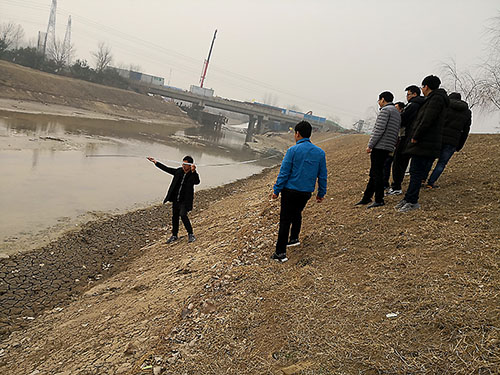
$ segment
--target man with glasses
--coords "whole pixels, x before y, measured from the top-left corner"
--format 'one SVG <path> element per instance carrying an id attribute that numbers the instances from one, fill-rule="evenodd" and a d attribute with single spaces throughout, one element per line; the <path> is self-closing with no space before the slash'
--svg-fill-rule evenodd
<path id="1" fill-rule="evenodd" d="M 380 108 L 380 112 L 376 120 L 366 151 L 370 156 L 371 163 L 368 182 L 362 198 L 355 206 L 368 205 L 367 208 L 373 208 L 385 205 L 384 198 L 384 165 L 389 153 L 393 152 L 397 141 L 401 118 L 400 114 L 393 103 L 394 96 L 391 92 L 385 91 L 379 95 L 378 104 Z M 372 204 L 372 198 L 375 194 L 375 200 Z"/>
<path id="2" fill-rule="evenodd" d="M 449 103 L 449 99 L 445 89 L 439 88 L 441 81 L 437 76 L 431 75 L 424 78 L 422 82 L 422 92 L 426 98 L 418 113 L 412 128 L 411 133 L 407 135 L 410 139 L 404 152 L 411 156 L 410 171 L 410 182 L 404 198 L 394 207 L 400 212 L 406 212 L 419 209 L 420 205 L 418 202 L 421 185 L 429 171 L 435 158 L 439 157 L 441 148 L 442 138 L 442 131 Z"/>
<path id="3" fill-rule="evenodd" d="M 412 130 L 412 124 L 415 119 L 420 108 L 426 99 L 420 95 L 421 91 L 419 87 L 415 85 L 410 85 L 405 90 L 408 103 L 405 107 L 401 114 L 401 126 L 397 145 L 394 154 L 394 158 L 392 166 L 392 178 L 393 180 L 390 188 L 385 195 L 398 195 L 402 194 L 402 185 L 407 167 L 410 160 L 410 156 L 404 153 L 408 140 L 408 136 Z"/>

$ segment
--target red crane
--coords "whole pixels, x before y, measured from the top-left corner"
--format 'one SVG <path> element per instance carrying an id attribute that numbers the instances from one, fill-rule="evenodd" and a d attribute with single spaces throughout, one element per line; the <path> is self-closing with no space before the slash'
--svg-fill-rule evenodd
<path id="1" fill-rule="evenodd" d="M 207 71 L 211 55 L 215 39 L 216 39 L 217 30 L 216 28 L 213 38 L 209 52 L 208 57 L 204 62 L 202 70 L 202 74 L 200 80 L 200 87 L 203 88 L 203 86 Z"/>

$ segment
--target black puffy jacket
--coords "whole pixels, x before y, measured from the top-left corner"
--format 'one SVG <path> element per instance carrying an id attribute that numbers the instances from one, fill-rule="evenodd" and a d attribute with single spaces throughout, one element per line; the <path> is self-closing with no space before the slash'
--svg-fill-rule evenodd
<path id="1" fill-rule="evenodd" d="M 416 119 L 412 126 L 411 135 L 408 135 L 408 142 L 406 147 L 404 153 L 414 156 L 419 156 L 433 158 L 439 158 L 442 141 L 442 132 L 449 102 L 448 95 L 444 89 L 439 88 L 431 92 L 428 96 L 418 112 Z M 416 140 L 416 144 L 411 142 L 412 139 Z"/>
<path id="2" fill-rule="evenodd" d="M 456 99 L 450 99 L 450 103 L 444 124 L 442 144 L 448 144 L 456 147 L 458 152 L 463 146 L 468 136 L 470 129 L 472 118 L 472 113 L 465 101 Z"/>
<path id="3" fill-rule="evenodd" d="M 425 101 L 425 98 L 422 96 L 418 96 L 411 98 L 401 114 L 401 133 L 400 133 L 402 137 L 407 135 L 411 133 L 413 123 L 417 115 L 419 110 Z"/>

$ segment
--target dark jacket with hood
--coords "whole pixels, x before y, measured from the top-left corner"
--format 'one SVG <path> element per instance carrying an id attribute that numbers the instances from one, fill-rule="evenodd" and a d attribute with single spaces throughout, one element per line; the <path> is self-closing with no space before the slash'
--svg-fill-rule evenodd
<path id="1" fill-rule="evenodd" d="M 432 158 L 439 158 L 442 141 L 442 133 L 447 111 L 449 104 L 449 99 L 445 89 L 439 88 L 430 93 L 422 105 L 412 126 L 411 134 L 407 135 L 408 139 L 405 153 L 414 156 L 418 156 Z M 412 139 L 416 140 L 416 143 L 411 143 Z"/>
<path id="2" fill-rule="evenodd" d="M 157 161 L 155 164 L 158 168 L 174 176 L 171 183 L 163 203 L 169 202 L 179 202 L 184 203 L 187 211 L 191 211 L 193 206 L 194 194 L 194 185 L 201 183 L 197 171 L 185 173 L 182 167 L 176 168 L 170 168 Z"/>
<path id="3" fill-rule="evenodd" d="M 464 145 L 469 133 L 472 119 L 472 113 L 465 101 L 457 99 L 450 99 L 450 102 L 443 130 L 443 136 L 442 143 L 456 147 L 458 152 Z"/>

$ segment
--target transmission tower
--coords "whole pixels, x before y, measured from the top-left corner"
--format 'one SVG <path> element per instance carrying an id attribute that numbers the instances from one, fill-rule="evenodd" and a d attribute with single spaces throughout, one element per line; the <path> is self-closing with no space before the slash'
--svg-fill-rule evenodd
<path id="1" fill-rule="evenodd" d="M 63 50 L 67 60 L 66 62 L 68 66 L 70 65 L 71 61 L 70 62 L 71 56 L 71 15 L 69 15 L 68 20 L 65 36 L 63 44 Z"/>
<path id="2" fill-rule="evenodd" d="M 53 47 L 55 44 L 55 36 L 56 16 L 57 4 L 57 0 L 52 0 L 52 2 L 47 31 L 46 36 L 45 34 L 45 39 L 43 51 L 44 55 L 46 54 L 47 44 L 48 41 L 50 47 Z"/>

